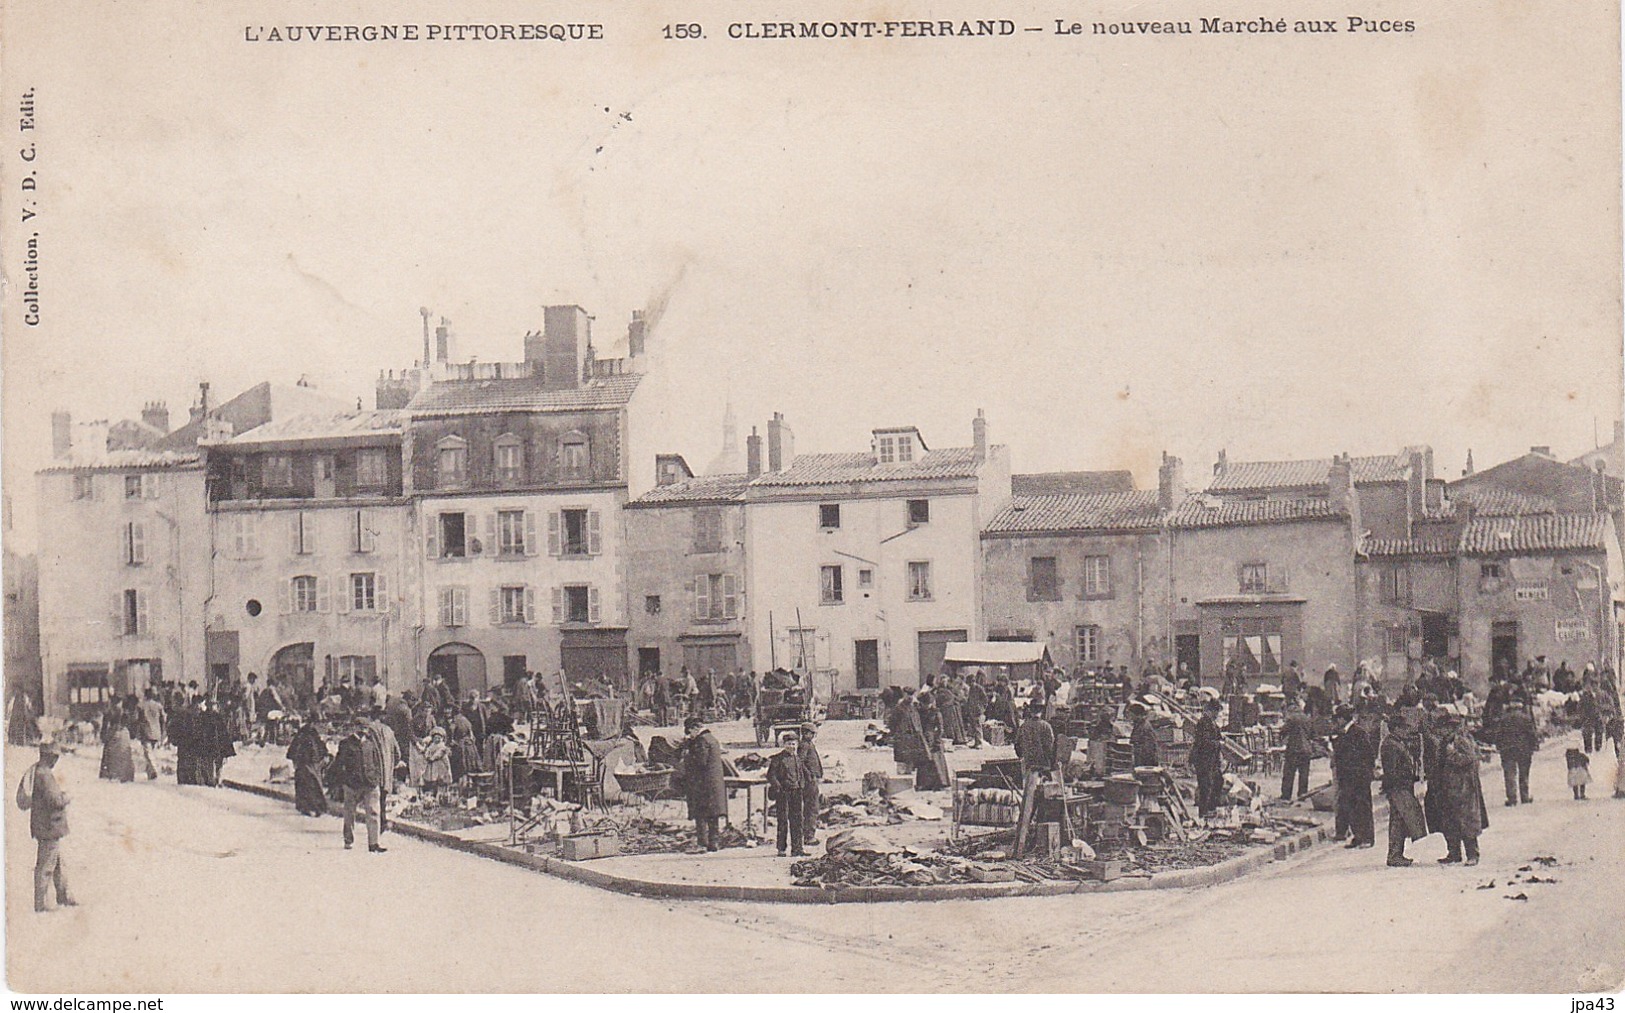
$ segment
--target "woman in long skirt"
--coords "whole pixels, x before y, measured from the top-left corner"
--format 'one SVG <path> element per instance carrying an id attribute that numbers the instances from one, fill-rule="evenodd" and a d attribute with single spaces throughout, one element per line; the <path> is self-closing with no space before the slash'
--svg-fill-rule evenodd
<path id="1" fill-rule="evenodd" d="M 314 722 L 307 721 L 301 727 L 288 748 L 287 757 L 294 765 L 295 777 L 295 801 L 297 810 L 305 816 L 322 816 L 328 811 L 328 800 L 321 780 L 331 756 L 327 746 L 320 736 Z"/>
<path id="2" fill-rule="evenodd" d="M 102 733 L 103 747 L 99 774 L 101 778 L 123 782 L 132 782 L 134 778 L 134 763 L 131 748 L 131 735 L 122 705 L 115 703 L 109 705 L 104 717 Z"/>

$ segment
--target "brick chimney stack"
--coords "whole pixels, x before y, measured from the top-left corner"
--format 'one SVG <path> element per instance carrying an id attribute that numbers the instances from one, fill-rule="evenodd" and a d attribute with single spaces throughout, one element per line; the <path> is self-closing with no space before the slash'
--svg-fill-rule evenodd
<path id="1" fill-rule="evenodd" d="M 145 404 L 141 412 L 141 421 L 167 435 L 170 430 L 169 413 L 164 401 L 152 401 Z"/>
<path id="2" fill-rule="evenodd" d="M 987 424 L 984 411 L 979 408 L 973 421 L 973 439 L 974 459 L 977 464 L 986 462 L 988 455 L 988 443 Z"/>
<path id="3" fill-rule="evenodd" d="M 1225 449 L 1221 448 L 1218 453 L 1217 459 L 1213 469 L 1213 474 L 1215 478 L 1222 477 L 1227 469 L 1227 453 Z"/>
<path id="4" fill-rule="evenodd" d="M 1172 511 L 1185 497 L 1185 490 L 1182 461 L 1179 457 L 1170 455 L 1165 450 L 1162 455 L 1162 462 L 1159 468 L 1158 499 L 1159 509 L 1164 512 Z"/>
<path id="5" fill-rule="evenodd" d="M 754 425 L 746 440 L 746 452 L 747 474 L 753 478 L 762 474 L 762 465 L 763 441 Z"/>
<path id="6" fill-rule="evenodd" d="M 52 412 L 51 419 L 52 451 L 53 458 L 60 459 L 69 456 L 72 450 L 72 419 L 70 411 L 58 409 Z"/>
<path id="7" fill-rule="evenodd" d="M 634 358 L 644 354 L 646 345 L 646 323 L 644 314 L 642 310 L 634 310 L 628 326 L 627 340 L 628 344 L 628 356 Z"/>
<path id="8" fill-rule="evenodd" d="M 767 444 L 768 457 L 767 470 L 773 472 L 781 472 L 789 467 L 794 458 L 794 442 L 793 433 L 785 423 L 783 413 L 775 412 L 768 425 Z"/>

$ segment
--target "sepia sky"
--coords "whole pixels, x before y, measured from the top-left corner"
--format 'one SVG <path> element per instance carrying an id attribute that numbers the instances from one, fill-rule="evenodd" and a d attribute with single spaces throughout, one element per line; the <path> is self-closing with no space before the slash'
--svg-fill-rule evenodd
<path id="1" fill-rule="evenodd" d="M 1618 11 L 1611 5 L 1546 15 L 1516 3 L 1371 4 L 1367 15 L 1413 18 L 1418 31 L 1403 36 L 1106 38 L 1022 32 L 1012 39 L 730 42 L 726 24 L 745 17 L 975 17 L 993 12 L 961 3 L 727 5 L 481 4 L 93 3 L 21 0 L 5 5 L 5 261 L 16 264 L 16 94 L 36 88 L 43 326 L 21 327 L 14 297 L 4 314 L 5 477 L 24 544 L 33 536 L 33 472 L 49 460 L 49 411 L 119 419 L 162 397 L 180 422 L 204 378 L 222 398 L 260 381 L 298 379 L 370 407 L 377 369 L 409 365 L 421 348 L 420 305 L 450 318 L 464 353 L 511 361 L 546 303 L 577 302 L 593 313 L 600 354 L 615 354 L 631 309 L 666 301 L 651 346 L 665 360 L 666 447 L 701 467 L 715 454 L 726 399 L 747 427 L 783 410 L 803 452 L 864 448 L 872 425 L 918 424 L 930 445 L 965 445 L 978 407 L 1020 471 L 1126 467 L 1151 484 L 1160 450 L 1181 454 L 1197 479 L 1225 446 L 1233 459 L 1380 453 L 1429 442 L 1449 478 L 1470 446 L 1480 467 L 1544 443 L 1566 458 L 1587 450 L 1621 410 Z M 603 43 L 244 43 L 245 25 L 468 21 L 487 23 L 601 19 Z M 1164 2 L 1070 10 L 1000 5 L 1020 25 L 1225 13 Z M 661 24 L 703 21 L 704 42 L 663 41 Z M 1307 2 L 1291 13 L 1342 18 L 1346 9 Z"/>

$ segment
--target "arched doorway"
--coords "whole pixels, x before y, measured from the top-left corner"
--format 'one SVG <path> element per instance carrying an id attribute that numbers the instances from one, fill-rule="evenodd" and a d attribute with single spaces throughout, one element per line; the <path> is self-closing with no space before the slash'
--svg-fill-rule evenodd
<path id="1" fill-rule="evenodd" d="M 471 690 L 484 694 L 488 688 L 485 659 L 479 650 L 469 645 L 461 643 L 449 643 L 436 648 L 428 657 L 428 674 L 431 681 L 437 676 L 443 677 L 448 687 L 461 699 Z"/>
<path id="2" fill-rule="evenodd" d="M 283 681 L 301 695 L 311 694 L 314 690 L 314 644 L 309 642 L 286 645 L 272 656 L 267 678 Z"/>

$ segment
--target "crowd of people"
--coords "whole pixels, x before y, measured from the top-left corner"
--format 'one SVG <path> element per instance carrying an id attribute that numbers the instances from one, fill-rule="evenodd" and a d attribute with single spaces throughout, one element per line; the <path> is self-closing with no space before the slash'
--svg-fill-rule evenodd
<path id="1" fill-rule="evenodd" d="M 665 727 L 694 716 L 709 721 L 741 719 L 753 717 L 764 686 L 773 689 L 773 672 L 766 679 L 755 671 L 731 670 L 719 675 L 713 668 L 695 674 L 685 664 L 674 676 L 649 671 L 641 678 L 636 703 L 642 709 L 651 713 L 657 725 Z"/>

